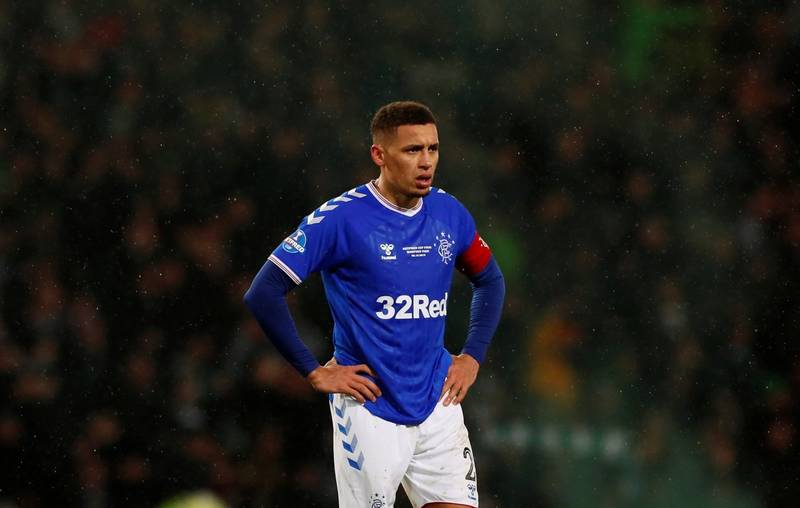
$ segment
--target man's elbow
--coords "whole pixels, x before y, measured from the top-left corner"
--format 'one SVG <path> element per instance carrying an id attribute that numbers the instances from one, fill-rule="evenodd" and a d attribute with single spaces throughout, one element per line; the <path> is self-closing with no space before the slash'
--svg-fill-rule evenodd
<path id="1" fill-rule="evenodd" d="M 493 286 L 501 301 L 505 299 L 506 287 L 505 283 L 505 279 L 502 273 L 498 270 L 497 274 L 490 283 Z"/>
<path id="2" fill-rule="evenodd" d="M 256 296 L 256 292 L 253 284 L 248 289 L 244 294 L 243 299 L 244 304 L 251 310 L 254 308 L 255 304 Z"/>
<path id="3" fill-rule="evenodd" d="M 494 283 L 505 288 L 505 279 L 503 274 L 499 266 L 495 262 L 490 278 L 490 282 Z"/>

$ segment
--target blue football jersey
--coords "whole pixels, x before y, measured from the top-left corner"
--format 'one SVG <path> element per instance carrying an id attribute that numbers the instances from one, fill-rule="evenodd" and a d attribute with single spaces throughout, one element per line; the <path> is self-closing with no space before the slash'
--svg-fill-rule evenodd
<path id="1" fill-rule="evenodd" d="M 367 401 L 366 408 L 374 415 L 399 424 L 419 424 L 432 412 L 439 398 L 451 359 L 443 344 L 448 304 L 448 294 L 456 261 L 476 236 L 476 226 L 469 212 L 454 197 L 435 187 L 411 209 L 399 208 L 381 196 L 374 184 L 369 182 L 326 202 L 302 220 L 300 226 L 275 249 L 269 258 L 298 285 L 314 272 L 320 271 L 334 322 L 333 339 L 337 362 L 342 365 L 368 364 L 376 374 L 375 381 L 383 393 L 375 402 Z"/>

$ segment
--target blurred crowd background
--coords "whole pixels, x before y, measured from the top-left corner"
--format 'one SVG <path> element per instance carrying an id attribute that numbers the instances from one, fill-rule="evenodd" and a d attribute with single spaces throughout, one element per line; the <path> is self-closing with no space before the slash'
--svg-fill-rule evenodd
<path id="1" fill-rule="evenodd" d="M 800 499 L 800 165 L 800 6 L 797 2 L 625 0 L 381 2 L 281 2 L 0 0 L 0 507 L 88 506 L 156 506 L 185 492 L 208 491 L 229 506 L 336 507 L 328 403 L 282 360 L 242 305 L 242 294 L 272 249 L 322 202 L 377 175 L 368 155 L 370 117 L 386 101 L 410 98 L 428 103 L 439 118 L 442 154 L 436 183 L 468 205 L 505 273 L 508 291 L 504 319 L 465 408 L 477 460 L 483 508 L 616 507 L 791 507 Z M 329 357 L 331 320 L 318 277 L 294 291 L 290 299 L 302 335 L 322 361 Z M 447 342 L 456 351 L 467 331 L 469 288 L 457 275 Z"/>

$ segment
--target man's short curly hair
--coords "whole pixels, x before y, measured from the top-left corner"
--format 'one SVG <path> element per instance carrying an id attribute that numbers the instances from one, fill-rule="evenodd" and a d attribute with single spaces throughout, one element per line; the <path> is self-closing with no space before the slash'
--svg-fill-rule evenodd
<path id="1" fill-rule="evenodd" d="M 436 124 L 436 120 L 430 109 L 425 105 L 421 103 L 413 101 L 397 101 L 382 106 L 375 114 L 371 123 L 371 133 L 374 142 L 379 135 L 384 134 L 394 134 L 399 126 L 404 125 L 415 125 Z"/>

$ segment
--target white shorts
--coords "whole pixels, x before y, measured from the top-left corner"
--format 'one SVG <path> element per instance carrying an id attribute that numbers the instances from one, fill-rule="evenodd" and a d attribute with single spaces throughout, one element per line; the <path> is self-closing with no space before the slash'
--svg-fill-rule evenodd
<path id="1" fill-rule="evenodd" d="M 371 414 L 366 408 L 349 396 L 335 393 L 329 402 L 333 424 L 333 443 L 335 470 L 340 508 L 390 508 L 394 506 L 397 488 L 401 483 L 414 508 L 420 508 L 429 503 L 446 502 L 478 508 L 478 497 L 475 464 L 462 410 L 460 405 L 443 406 L 440 401 L 431 415 L 419 425 L 411 426 L 394 424 Z"/>

